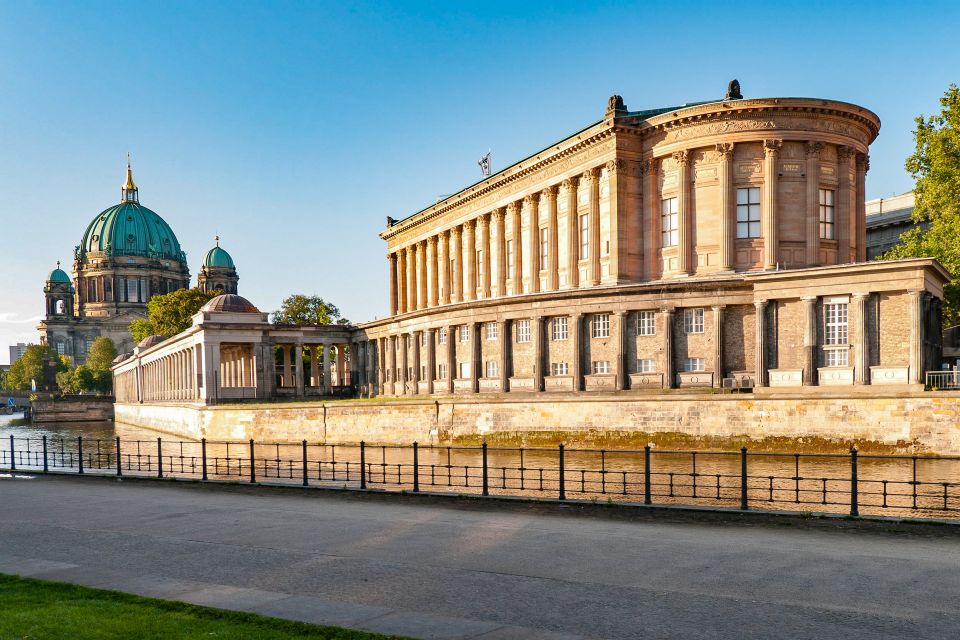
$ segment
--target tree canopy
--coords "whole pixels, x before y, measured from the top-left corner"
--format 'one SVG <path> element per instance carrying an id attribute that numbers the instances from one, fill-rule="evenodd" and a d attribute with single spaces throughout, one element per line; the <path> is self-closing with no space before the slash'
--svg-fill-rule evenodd
<path id="1" fill-rule="evenodd" d="M 940 101 L 940 112 L 927 118 L 918 115 L 914 132 L 916 149 L 904 164 L 916 181 L 915 190 L 916 201 L 913 218 L 916 223 L 930 222 L 927 230 L 917 227 L 903 233 L 900 244 L 880 257 L 884 260 L 918 257 L 933 257 L 938 259 L 954 277 L 944 288 L 944 320 L 946 327 L 960 323 L 960 225 L 960 89 L 952 83 Z"/>
<path id="2" fill-rule="evenodd" d="M 282 301 L 280 310 L 273 312 L 271 317 L 273 324 L 349 324 L 349 320 L 342 317 L 337 307 L 318 296 L 310 296 L 299 294 L 289 296 Z"/>
<path id="3" fill-rule="evenodd" d="M 145 338 L 154 335 L 161 335 L 165 337 L 171 337 L 187 329 L 191 324 L 191 319 L 207 301 L 223 293 L 222 289 L 209 292 L 205 292 L 197 288 L 179 290 L 166 294 L 153 296 L 147 304 L 148 318 L 135 320 L 128 326 L 135 342 L 139 342 Z"/>
<path id="4" fill-rule="evenodd" d="M 50 345 L 42 345 L 30 344 L 17 360 L 13 362 L 7 375 L 7 386 L 10 390 L 23 391 L 31 391 L 31 380 L 36 380 L 39 387 L 43 382 L 43 362 L 45 358 L 55 362 L 58 373 L 67 370 L 67 364 Z"/>
<path id="5" fill-rule="evenodd" d="M 103 336 L 96 338 L 92 344 L 87 356 L 86 363 L 58 373 L 56 379 L 61 393 L 70 394 L 93 392 L 106 394 L 112 392 L 112 374 L 110 370 L 113 360 L 118 353 L 112 340 Z"/>

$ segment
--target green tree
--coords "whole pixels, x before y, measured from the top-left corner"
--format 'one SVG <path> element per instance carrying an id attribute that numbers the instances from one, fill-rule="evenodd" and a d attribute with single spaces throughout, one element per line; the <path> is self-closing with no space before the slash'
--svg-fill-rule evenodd
<path id="1" fill-rule="evenodd" d="M 58 373 L 69 369 L 66 364 L 53 348 L 48 345 L 38 345 L 32 344 L 27 346 L 25 352 L 12 364 L 7 376 L 7 385 L 10 390 L 27 391 L 31 390 L 31 381 L 36 380 L 38 385 L 42 383 L 43 377 L 43 359 L 49 359 L 55 362 Z"/>
<path id="2" fill-rule="evenodd" d="M 182 289 L 169 293 L 152 297 L 147 305 L 148 318 L 135 320 L 128 327 L 136 343 L 151 335 L 161 335 L 165 337 L 171 337 L 185 330 L 191 326 L 191 318 L 211 299 L 224 293 L 220 290 L 205 292 L 197 288 Z"/>
<path id="3" fill-rule="evenodd" d="M 308 296 L 300 294 L 293 294 L 282 301 L 280 310 L 273 312 L 271 317 L 274 324 L 350 324 L 348 319 L 341 317 L 339 309 L 319 296 Z"/>
<path id="4" fill-rule="evenodd" d="M 97 390 L 95 387 L 95 373 L 86 365 L 80 365 L 71 370 L 57 373 L 57 383 L 61 393 L 66 394 L 78 394 Z"/>
<path id="5" fill-rule="evenodd" d="M 113 361 L 117 355 L 117 350 L 113 342 L 109 337 L 101 336 L 96 338 L 92 344 L 87 356 L 86 365 L 92 370 L 97 371 L 110 370 Z"/>
<path id="6" fill-rule="evenodd" d="M 947 327 L 960 323 L 960 227 L 960 89 L 952 83 L 940 101 L 941 109 L 938 114 L 926 118 L 918 115 L 914 132 L 916 148 L 913 154 L 907 158 L 905 165 L 915 180 L 916 203 L 913 215 L 914 222 L 928 222 L 931 226 L 926 230 L 916 227 L 901 235 L 901 243 L 879 258 L 885 260 L 918 257 L 933 257 L 939 260 L 954 277 L 944 288 L 944 322 Z"/>

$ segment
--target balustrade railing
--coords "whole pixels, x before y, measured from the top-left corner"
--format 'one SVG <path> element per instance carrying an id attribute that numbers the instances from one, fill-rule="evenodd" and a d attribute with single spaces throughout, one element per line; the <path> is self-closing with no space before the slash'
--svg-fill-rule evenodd
<path id="1" fill-rule="evenodd" d="M 925 384 L 928 389 L 937 390 L 960 390 L 960 370 L 952 370 L 948 371 L 930 371 L 926 372 Z"/>

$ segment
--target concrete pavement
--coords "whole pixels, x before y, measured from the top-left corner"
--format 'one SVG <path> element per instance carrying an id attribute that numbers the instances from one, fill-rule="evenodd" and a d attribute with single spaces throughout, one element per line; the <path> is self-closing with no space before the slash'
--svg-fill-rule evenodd
<path id="1" fill-rule="evenodd" d="M 234 489 L 229 487 L 38 476 L 33 479 L 0 478 L 0 571 L 320 623 L 426 638 L 878 638 L 956 638 L 960 629 L 960 539 L 952 535 L 916 535 L 764 525 L 680 523 L 649 518 L 642 521 L 579 517 L 485 504 L 471 506 L 312 492 Z"/>

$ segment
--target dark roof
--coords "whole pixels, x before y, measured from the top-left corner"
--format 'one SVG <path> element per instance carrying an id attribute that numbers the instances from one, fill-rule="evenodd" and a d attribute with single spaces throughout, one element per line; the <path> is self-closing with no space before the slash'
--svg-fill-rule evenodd
<path id="1" fill-rule="evenodd" d="M 225 294 L 213 298 L 202 307 L 201 311 L 210 312 L 256 313 L 260 313 L 259 309 L 244 297 L 234 294 Z"/>

